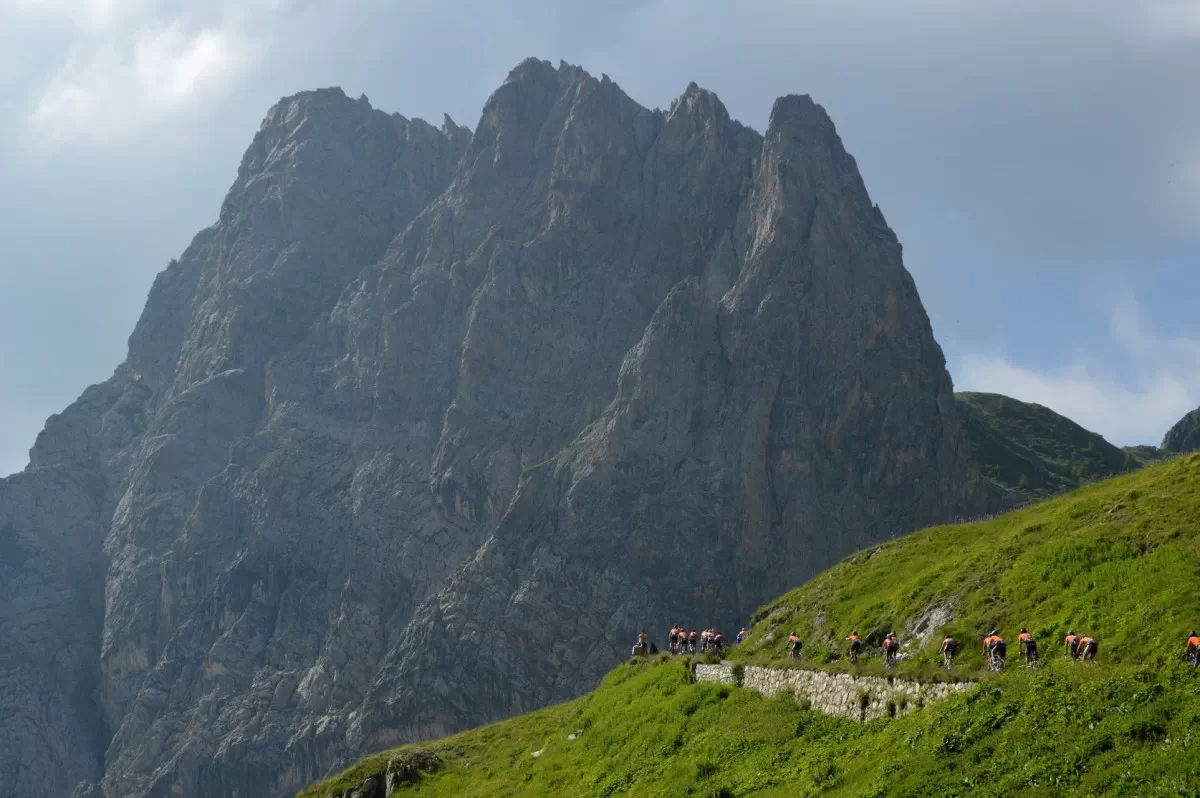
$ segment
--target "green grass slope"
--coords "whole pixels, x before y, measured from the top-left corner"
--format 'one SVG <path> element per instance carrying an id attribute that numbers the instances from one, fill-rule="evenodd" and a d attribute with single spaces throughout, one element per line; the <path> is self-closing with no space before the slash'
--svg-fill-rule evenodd
<path id="1" fill-rule="evenodd" d="M 933 672 L 943 630 L 970 644 L 961 659 L 966 669 L 983 665 L 976 644 L 991 627 L 999 627 L 1013 645 L 1021 625 L 1037 635 L 1044 654 L 1055 650 L 1069 628 L 1098 637 L 1104 662 L 1158 664 L 1175 655 L 1189 628 L 1200 627 L 1200 456 L 1193 455 L 1079 489 L 1073 493 L 985 521 L 928 529 L 852 555 L 805 585 L 758 610 L 750 638 L 735 656 L 752 661 L 782 661 L 782 639 L 795 630 L 806 642 L 807 656 L 838 665 L 846 634 L 856 629 L 873 644 L 889 629 L 899 632 L 905 658 L 898 672 Z M 878 665 L 876 650 L 868 645 L 863 668 Z"/>
<path id="2" fill-rule="evenodd" d="M 1041 405 L 1023 402 L 1003 395 L 987 393 L 961 392 L 955 396 L 966 415 L 968 436 L 985 476 L 1003 488 L 1031 498 L 1045 498 L 1065 492 L 1087 482 L 1131 471 L 1143 465 L 1142 459 L 1113 445 L 1099 435 Z"/>
<path id="3" fill-rule="evenodd" d="M 393 794 L 438 796 L 609 795 L 683 796 L 800 795 L 891 796 L 1057 795 L 1200 796 L 1200 678 L 1181 662 L 1182 637 L 1200 618 L 1200 454 L 1135 472 L 993 520 L 927 530 L 857 554 L 759 611 L 749 641 L 732 655 L 737 660 L 787 667 L 781 641 L 794 628 L 807 640 L 805 666 L 875 672 L 881 665 L 872 649 L 855 669 L 844 660 L 842 639 L 849 630 L 901 630 L 906 655 L 897 672 L 913 676 L 936 676 L 936 648 L 944 627 L 968 643 L 956 676 L 978 676 L 979 688 L 903 716 L 862 725 L 813 713 L 789 697 L 767 699 L 739 688 L 689 683 L 685 664 L 674 658 L 618 666 L 591 695 L 429 744 L 445 766 Z M 1041 637 L 1044 668 L 983 675 L 974 641 L 994 624 L 1012 639 L 1022 623 Z M 391 753 L 384 753 L 302 793 L 305 798 L 335 796 L 383 769 Z M 1096 665 L 1065 662 L 1056 644 L 1069 625 L 1101 640 L 1101 663 Z"/>

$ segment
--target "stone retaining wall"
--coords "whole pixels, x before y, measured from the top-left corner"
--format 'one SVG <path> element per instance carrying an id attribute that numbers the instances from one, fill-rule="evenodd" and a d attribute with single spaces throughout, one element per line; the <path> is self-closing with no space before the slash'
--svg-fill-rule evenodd
<path id="1" fill-rule="evenodd" d="M 940 682 L 922 683 L 906 679 L 834 673 L 796 669 L 777 669 L 745 665 L 740 686 L 770 697 L 784 691 L 809 701 L 812 709 L 827 714 L 864 722 L 892 714 L 904 714 L 928 703 L 971 689 L 975 684 L 971 682 Z M 717 665 L 694 665 L 693 674 L 696 681 L 726 684 L 735 684 L 734 663 L 725 662 Z"/>

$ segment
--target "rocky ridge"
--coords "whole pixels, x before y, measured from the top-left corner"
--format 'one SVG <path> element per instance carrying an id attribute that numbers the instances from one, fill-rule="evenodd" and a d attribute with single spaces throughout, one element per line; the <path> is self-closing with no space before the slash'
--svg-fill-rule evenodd
<path id="1" fill-rule="evenodd" d="M 475 131 L 384 114 L 331 88 L 286 98 L 268 112 L 216 221 L 156 279 L 123 366 L 46 425 L 25 472 L 0 482 L 0 630 L 9 645 L 0 663 L 0 773 L 19 795 L 286 795 L 372 749 L 446 733 L 582 692 L 621 656 L 631 630 L 691 618 L 734 624 L 763 602 L 860 546 L 929 524 L 987 512 L 994 500 L 970 457 L 943 358 L 895 240 L 824 111 L 807 97 L 781 97 L 763 136 L 731 119 L 715 95 L 692 84 L 666 111 L 641 108 L 605 77 L 529 59 L 489 98 Z"/>
<path id="2" fill-rule="evenodd" d="M 1200 450 L 1200 407 L 1187 414 L 1168 431 L 1160 447 L 1162 451 L 1171 454 L 1182 454 Z"/>
<path id="3" fill-rule="evenodd" d="M 962 392 L 955 395 L 965 415 L 967 433 L 976 459 L 986 477 L 1001 489 L 1009 492 L 1013 505 L 1070 491 L 1087 482 L 1105 478 L 1141 467 L 1151 452 L 1119 449 L 1096 433 L 1089 431 L 1046 407 L 991 393 Z"/>

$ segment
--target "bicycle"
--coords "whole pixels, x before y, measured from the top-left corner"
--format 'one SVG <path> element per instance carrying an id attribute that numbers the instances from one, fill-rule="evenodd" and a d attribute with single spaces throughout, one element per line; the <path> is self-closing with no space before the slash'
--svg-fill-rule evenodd
<path id="1" fill-rule="evenodd" d="M 849 663 L 854 665 L 858 664 L 858 649 L 851 647 L 849 655 Z"/>
<path id="2" fill-rule="evenodd" d="M 954 652 L 948 650 L 943 652 L 943 656 L 944 666 L 946 670 L 950 670 L 953 668 L 955 656 Z"/>
<path id="3" fill-rule="evenodd" d="M 897 665 L 898 660 L 897 655 L 897 651 L 893 649 L 885 651 L 885 668 L 894 669 Z"/>

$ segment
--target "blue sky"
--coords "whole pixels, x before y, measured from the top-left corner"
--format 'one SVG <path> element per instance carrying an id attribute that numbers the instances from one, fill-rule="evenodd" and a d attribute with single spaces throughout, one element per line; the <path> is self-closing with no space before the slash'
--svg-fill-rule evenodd
<path id="1" fill-rule="evenodd" d="M 211 221 L 265 110 L 282 95 L 334 84 L 382 109 L 438 121 L 443 111 L 473 128 L 484 99 L 526 55 L 581 64 L 594 74 L 606 73 L 643 105 L 665 107 L 693 80 L 717 92 L 735 117 L 761 130 L 776 95 L 807 92 L 828 109 L 900 240 L 958 388 L 997 391 L 1049 405 L 1118 443 L 1154 443 L 1200 396 L 1200 4 L 1191 0 L 907 0 L 827 0 L 621 0 L 605 3 L 552 0 L 422 3 L 387 0 L 0 0 L 0 374 L 0 474 L 19 470 L 43 421 L 116 367 L 155 273 Z"/>

